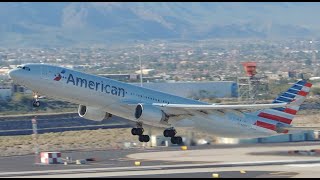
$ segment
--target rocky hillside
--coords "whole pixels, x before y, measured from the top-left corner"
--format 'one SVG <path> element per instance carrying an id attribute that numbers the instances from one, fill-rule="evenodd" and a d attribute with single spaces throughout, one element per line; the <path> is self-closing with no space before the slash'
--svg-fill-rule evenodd
<path id="1" fill-rule="evenodd" d="M 264 2 L 249 3 L 241 2 L 224 3 L 220 2 L 204 2 L 198 3 L 194 2 L 190 3 L 186 2 L 114 2 L 58 2 L 48 3 L 42 2 L 38 3 L 24 2 L 6 2 L 0 4 L 0 46 L 63 46 L 97 44 L 105 44 L 117 42 L 125 42 L 135 40 L 166 39 L 195 39 L 218 38 L 259 38 L 280 37 L 284 38 L 297 37 L 309 37 L 319 35 L 320 24 L 318 18 L 320 14 L 320 3 L 312 3 L 282 2 L 278 3 Z"/>

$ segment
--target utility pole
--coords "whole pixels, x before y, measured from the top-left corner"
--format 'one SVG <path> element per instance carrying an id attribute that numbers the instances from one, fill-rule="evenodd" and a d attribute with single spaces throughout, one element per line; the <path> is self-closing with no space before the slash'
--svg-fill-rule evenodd
<path id="1" fill-rule="evenodd" d="M 143 47 L 143 44 L 142 44 L 139 49 L 139 55 L 140 69 L 140 85 L 142 88 L 143 84 L 143 80 L 142 73 L 143 75 L 142 69 L 141 54 L 141 49 L 140 49 L 141 48 Z"/>
<path id="2" fill-rule="evenodd" d="M 35 154 L 35 164 L 38 164 L 39 162 L 39 152 L 38 137 L 38 131 L 37 124 L 36 115 L 32 120 L 32 122 L 33 134 L 32 134 L 34 146 Z"/>
<path id="3" fill-rule="evenodd" d="M 142 71 L 142 66 L 141 59 L 140 55 L 141 57 L 140 53 L 140 49 L 139 51 L 139 55 L 140 69 L 140 85 L 142 88 L 143 84 L 143 80 L 142 73 L 143 75 Z"/>

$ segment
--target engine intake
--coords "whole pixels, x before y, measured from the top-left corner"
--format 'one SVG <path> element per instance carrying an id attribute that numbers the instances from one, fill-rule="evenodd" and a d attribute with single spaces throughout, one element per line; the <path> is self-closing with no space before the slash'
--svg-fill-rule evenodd
<path id="1" fill-rule="evenodd" d="M 108 118 L 112 117 L 112 114 L 106 112 L 98 108 L 94 107 L 87 106 L 83 105 L 79 105 L 78 112 L 79 116 L 82 117 L 86 119 L 97 121 L 101 121 L 105 119 L 105 118 L 109 119 Z"/>
<path id="2" fill-rule="evenodd" d="M 136 119 L 137 119 L 141 120 L 145 122 L 167 124 L 168 122 L 169 116 L 160 109 L 151 105 L 146 105 L 138 104 L 136 107 L 134 115 Z"/>

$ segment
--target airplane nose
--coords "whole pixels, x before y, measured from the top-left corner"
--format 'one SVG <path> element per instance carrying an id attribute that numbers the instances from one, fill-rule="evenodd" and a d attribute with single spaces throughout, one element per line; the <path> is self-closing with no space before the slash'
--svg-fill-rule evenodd
<path id="1" fill-rule="evenodd" d="M 16 79 L 18 74 L 18 69 L 13 69 L 9 71 L 8 74 L 11 79 Z"/>

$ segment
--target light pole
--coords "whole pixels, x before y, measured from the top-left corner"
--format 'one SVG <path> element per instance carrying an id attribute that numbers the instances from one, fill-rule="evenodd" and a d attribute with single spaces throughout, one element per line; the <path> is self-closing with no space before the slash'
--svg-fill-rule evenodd
<path id="1" fill-rule="evenodd" d="M 142 69 L 141 54 L 141 49 L 142 49 L 144 45 L 142 44 L 138 47 L 140 47 L 139 50 L 139 56 L 140 70 L 140 85 L 142 88 L 143 84 L 143 80 L 142 73 L 143 75 Z"/>
<path id="2" fill-rule="evenodd" d="M 140 85 L 142 88 L 143 84 L 142 86 L 143 81 L 142 72 L 142 66 L 141 59 L 140 55 L 141 57 L 140 53 L 140 49 L 139 51 L 139 55 L 140 69 Z"/>
<path id="3" fill-rule="evenodd" d="M 39 163 L 39 152 L 38 137 L 38 131 L 37 124 L 36 115 L 32 120 L 32 122 L 33 134 L 32 134 L 34 146 L 35 154 L 35 164 Z"/>

